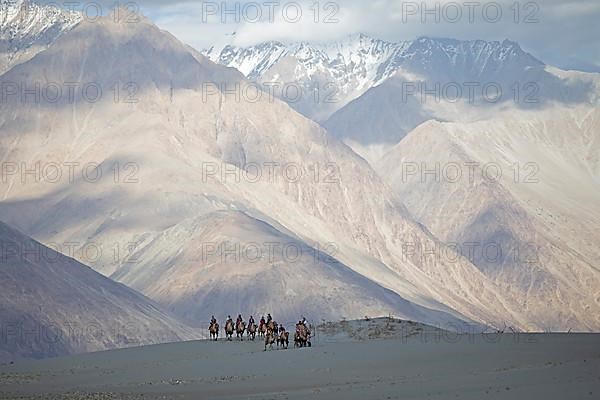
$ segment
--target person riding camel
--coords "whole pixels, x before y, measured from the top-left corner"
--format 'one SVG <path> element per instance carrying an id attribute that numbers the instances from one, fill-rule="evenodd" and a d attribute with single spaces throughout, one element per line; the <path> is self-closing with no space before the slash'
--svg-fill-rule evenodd
<path id="1" fill-rule="evenodd" d="M 308 342 L 310 346 L 310 340 L 311 332 L 307 323 L 306 317 L 302 316 L 301 324 L 305 329 L 306 334 L 308 338 Z"/>

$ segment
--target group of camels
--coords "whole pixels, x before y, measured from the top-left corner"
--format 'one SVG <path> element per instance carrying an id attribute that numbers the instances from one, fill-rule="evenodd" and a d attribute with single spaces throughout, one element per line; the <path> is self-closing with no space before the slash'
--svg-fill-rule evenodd
<path id="1" fill-rule="evenodd" d="M 234 323 L 232 319 L 228 318 L 225 324 L 224 332 L 228 341 L 233 340 L 234 332 L 238 340 L 243 341 L 245 332 L 248 339 L 254 341 L 257 335 L 265 340 L 265 352 L 268 348 L 273 349 L 273 344 L 277 344 L 277 348 L 287 349 L 289 344 L 289 333 L 281 324 L 281 326 L 269 316 L 268 320 L 261 318 L 258 326 L 252 319 L 247 323 L 240 318 Z M 294 347 L 311 347 L 311 332 L 304 319 L 296 323 L 296 330 L 294 336 Z M 219 324 L 213 317 L 209 326 L 209 332 L 211 340 L 217 341 L 219 336 Z"/>

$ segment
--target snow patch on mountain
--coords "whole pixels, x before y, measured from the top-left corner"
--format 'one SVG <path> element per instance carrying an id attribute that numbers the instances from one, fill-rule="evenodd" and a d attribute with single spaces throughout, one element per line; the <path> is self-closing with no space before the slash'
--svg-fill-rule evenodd
<path id="1" fill-rule="evenodd" d="M 201 52 L 216 63 L 237 69 L 252 81 L 271 84 L 296 84 L 305 90 L 301 100 L 288 101 L 293 108 L 314 120 L 322 121 L 353 100 L 400 72 L 421 75 L 425 78 L 459 79 L 462 74 L 479 77 L 498 74 L 507 71 L 543 68 L 543 63 L 521 49 L 517 43 L 508 40 L 489 42 L 480 40 L 466 41 L 422 37 L 412 41 L 390 42 L 373 38 L 363 34 L 356 34 L 337 42 L 322 44 L 303 42 L 295 43 L 267 42 L 248 47 L 237 47 L 233 44 L 208 49 Z M 315 100 L 310 94 L 317 90 L 323 93 L 325 84 L 330 84 L 331 91 Z M 284 101 L 286 96 L 280 96 Z"/>
<path id="2" fill-rule="evenodd" d="M 65 32 L 70 30 L 82 20 L 82 15 L 77 12 L 70 12 L 51 4 L 40 5 L 30 0 L 0 0 L 0 75 L 14 66 L 30 59 L 36 54 L 46 48 Z"/>

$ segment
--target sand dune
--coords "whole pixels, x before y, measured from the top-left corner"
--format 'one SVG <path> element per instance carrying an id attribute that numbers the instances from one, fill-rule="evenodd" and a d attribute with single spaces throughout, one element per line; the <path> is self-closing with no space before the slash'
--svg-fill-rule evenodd
<path id="1" fill-rule="evenodd" d="M 383 320 L 332 324 L 318 334 L 312 348 L 264 351 L 261 342 L 190 342 L 104 352 L 59 359 L 0 366 L 0 398 L 103 399 L 227 399 L 425 399 L 488 399 L 512 398 L 531 399 L 595 399 L 600 391 L 600 335 L 543 334 L 533 335 L 456 335 L 422 325 Z M 381 332 L 370 340 L 362 340 L 347 333 L 370 328 Z"/>

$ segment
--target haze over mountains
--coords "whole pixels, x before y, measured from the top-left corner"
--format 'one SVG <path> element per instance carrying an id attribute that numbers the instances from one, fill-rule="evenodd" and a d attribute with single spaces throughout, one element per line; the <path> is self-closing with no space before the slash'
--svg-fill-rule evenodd
<path id="1" fill-rule="evenodd" d="M 134 291 L 95 272 L 88 267 L 32 240 L 0 222 L 0 240 L 2 244 L 2 259 L 0 271 L 0 317 L 2 321 L 2 339 L 0 343 L 0 362 L 22 358 L 38 358 L 126 347 L 196 339 L 203 334 L 181 324 L 177 319 L 161 310 L 156 303 Z"/>
<path id="2" fill-rule="evenodd" d="M 505 112 L 490 120 L 468 124 L 428 122 L 418 127 L 382 158 L 376 169 L 387 175 L 387 181 L 404 200 L 409 210 L 445 243 L 460 243 L 465 255 L 470 251 L 466 243 L 478 243 L 478 250 L 469 257 L 484 274 L 502 286 L 505 293 L 514 293 L 516 298 L 527 299 L 527 306 L 545 309 L 544 300 L 556 308 L 555 323 L 568 323 L 571 317 L 557 310 L 570 302 L 569 308 L 588 309 L 598 301 L 598 235 L 596 227 L 600 217 L 597 162 L 599 131 L 598 109 L 552 109 L 542 111 L 517 111 Z M 436 182 L 433 177 L 423 178 L 421 164 L 416 175 L 408 175 L 402 167 L 415 162 L 423 163 L 434 170 L 436 165 L 461 165 L 462 177 L 455 181 L 456 169 L 451 169 L 448 176 Z M 597 323 L 597 313 L 589 311 L 587 319 L 591 327 Z M 502 171 L 505 175 L 497 181 L 493 171 Z M 487 244 L 494 244 L 487 255 L 482 249 Z M 522 126 L 524 120 L 528 121 L 527 127 Z"/>
<path id="3" fill-rule="evenodd" d="M 527 301 L 527 307 L 536 307 L 547 299 L 556 299 L 551 303 L 572 302 L 585 309 L 598 302 L 597 234 L 594 229 L 599 214 L 598 143 L 598 75 L 563 71 L 545 65 L 510 41 L 492 42 L 421 38 L 413 42 L 389 43 L 358 35 L 344 42 L 323 46 L 305 43 L 286 46 L 276 43 L 267 43 L 246 49 L 226 47 L 215 60 L 236 67 L 255 80 L 270 79 L 274 73 L 280 83 L 305 83 L 329 68 L 344 71 L 334 78 L 337 83 L 361 69 L 363 79 L 370 75 L 364 71 L 377 71 L 377 79 L 366 79 L 368 90 L 336 111 L 322 124 L 334 135 L 343 140 L 373 165 L 380 175 L 396 192 L 413 215 L 445 243 L 458 243 L 461 252 L 506 293 Z M 479 90 L 469 99 L 464 83 L 495 84 L 503 90 L 503 98 L 492 102 Z M 303 57 L 304 54 L 319 54 L 316 58 L 336 61 L 317 63 L 308 75 L 298 74 L 316 57 Z M 489 164 L 500 169 L 501 181 L 491 181 L 487 175 Z M 295 75 L 282 73 L 279 65 L 292 63 L 297 66 Z M 462 85 L 463 97 L 440 88 Z M 493 244 L 501 254 L 485 255 L 482 249 Z M 553 324 L 567 321 L 570 317 L 557 312 Z M 590 313 L 588 323 L 597 324 L 597 317 Z M 273 47 L 282 57 L 271 57 Z M 477 244 L 478 250 L 469 249 L 468 244 Z"/>
<path id="4" fill-rule="evenodd" d="M 115 183 L 112 175 L 92 184 L 81 179 L 67 184 L 23 182 L 13 176 L 7 180 L 2 218 L 43 240 L 84 243 L 139 243 L 139 252 L 171 226 L 219 210 L 241 210 L 291 232 L 301 240 L 320 243 L 335 243 L 339 260 L 361 258 L 360 271 L 386 287 L 406 290 L 407 300 L 447 311 L 448 307 L 436 298 L 429 298 L 398 274 L 411 272 L 411 262 L 392 268 L 381 264 L 381 257 L 399 260 L 401 254 L 392 254 L 388 240 L 401 241 L 401 235 L 429 243 L 436 240 L 410 218 L 389 192 L 379 190 L 383 185 L 370 167 L 347 147 L 328 137 L 322 128 L 299 115 L 281 102 L 240 103 L 222 101 L 219 96 L 204 97 L 198 88 L 201 81 L 227 77 L 230 83 L 243 79 L 238 73 L 205 61 L 201 64 L 178 42 L 146 21 L 139 24 L 115 26 L 110 20 L 95 24 L 82 24 L 31 61 L 13 68 L 2 78 L 38 80 L 39 65 L 51 65 L 61 55 L 56 69 L 46 68 L 44 80 L 66 82 L 81 77 L 79 60 L 86 60 L 86 78 L 101 82 L 125 82 L 135 75 L 140 89 L 139 104 L 115 104 L 112 98 L 94 103 L 78 100 L 73 104 L 31 105 L 16 101 L 3 105 L 3 138 L 4 160 L 23 160 L 26 164 L 39 162 L 39 155 L 26 139 L 39 140 L 41 125 L 45 136 L 44 162 L 106 163 L 134 163 L 139 169 L 135 184 Z M 219 174 L 205 178 L 206 162 L 225 168 L 223 163 L 244 165 L 253 162 L 265 168 L 266 162 L 299 166 L 302 177 L 297 183 L 287 178 L 283 167 L 276 168 L 270 177 L 263 173 L 260 180 L 223 180 Z M 117 276 L 123 265 L 108 258 L 91 264 L 104 274 Z M 185 242 L 175 235 L 170 245 L 163 243 L 161 250 L 174 259 L 184 251 Z M 447 276 L 448 284 L 437 289 L 451 297 L 450 286 L 470 286 L 478 282 L 477 276 L 465 283 L 455 276 Z M 151 70 L 138 75 L 135 69 L 147 57 L 145 50 L 164 63 L 152 63 Z M 452 302 L 463 303 L 469 314 L 489 317 L 493 314 L 473 308 L 464 298 L 456 297 Z M 291 318 L 298 304 L 283 301 L 282 317 Z M 391 230 L 387 239 L 380 230 L 378 219 L 385 220 L 388 215 L 391 222 L 384 227 Z M 23 127 L 34 109 L 38 123 L 25 131 Z M 370 243 L 372 254 L 357 251 L 355 242 Z M 232 312 L 226 302 L 217 310 L 206 310 L 203 314 Z M 434 270 L 418 284 L 441 279 Z M 453 269 L 477 272 L 474 267 L 464 262 Z M 185 75 L 190 86 L 181 89 L 176 85 Z M 245 264 L 233 261 L 225 268 L 243 269 Z M 138 268 L 138 273 L 152 275 L 153 268 Z M 276 300 L 266 295 L 261 310 Z M 179 296 L 189 296 L 186 287 L 179 289 Z M 310 169 L 316 167 L 320 177 L 316 180 Z M 324 166 L 335 161 L 333 172 Z M 367 193 L 371 193 L 369 203 L 364 202 Z M 195 282 L 187 280 L 186 285 L 196 286 Z M 314 317 L 330 317 L 325 313 Z"/>
<path id="5" fill-rule="evenodd" d="M 14 170 L 2 172 L 0 219 L 42 243 L 76 243 L 74 257 L 101 273 L 140 292 L 191 325 L 200 326 L 212 315 L 276 312 L 278 320 L 293 321 L 302 313 L 315 320 L 391 314 L 430 323 L 464 322 L 535 329 L 592 331 L 600 329 L 600 278 L 597 263 L 598 180 L 599 162 L 597 96 L 598 75 L 560 72 L 543 65 L 511 42 L 494 43 L 423 39 L 392 45 L 360 35 L 318 52 L 306 45 L 287 48 L 277 43 L 219 53 L 220 66 L 143 18 L 136 24 L 122 24 L 106 18 L 96 23 L 81 21 L 27 61 L 15 64 L 0 77 L 1 82 L 28 85 L 73 82 L 98 84 L 103 94 L 93 102 L 77 88 L 73 99 L 23 101 L 18 93 L 0 103 L 0 159 Z M 496 105 L 421 102 L 415 95 L 409 103 L 397 94 L 403 76 L 422 75 L 428 80 L 474 79 L 480 81 L 539 83 L 540 102 L 522 107 L 506 101 Z M 335 79 L 345 100 L 329 109 L 306 99 L 306 107 L 263 96 L 256 102 L 214 89 L 250 85 L 244 74 L 254 80 L 311 83 Z M 403 179 L 405 163 L 498 162 L 505 175 L 496 185 L 483 180 L 431 183 Z M 492 263 L 445 247 L 451 241 L 511 246 L 536 243 L 538 263 L 506 257 Z M 529 177 L 526 163 L 539 165 L 538 184 L 510 183 L 509 167 L 519 161 L 522 175 Z M 91 243 L 103 249 L 99 257 L 91 257 L 82 251 Z M 58 180 L 45 175 L 48 164 L 62 168 Z M 256 251 L 274 242 L 280 246 L 274 256 Z M 347 122 L 360 115 L 363 132 L 351 130 Z M 303 249 L 297 262 L 280 248 Z M 443 250 L 446 257 L 430 257 L 430 249 Z"/>
<path id="6" fill-rule="evenodd" d="M 226 310 L 225 305 L 246 315 L 253 314 L 257 310 L 267 309 L 287 326 L 293 324 L 297 315 L 316 316 L 328 320 L 347 315 L 377 315 L 384 313 L 401 316 L 405 319 L 460 324 L 460 320 L 444 312 L 436 312 L 410 303 L 392 291 L 386 289 L 342 264 L 326 252 L 310 246 L 294 237 L 285 234 L 266 223 L 238 211 L 218 211 L 194 220 L 187 220 L 167 230 L 149 244 L 137 255 L 139 262 L 128 265 L 114 274 L 113 278 L 147 294 L 186 319 L 192 325 L 205 318 L 204 310 Z M 178 237 L 180 249 L 176 259 L 164 250 L 172 246 Z M 152 274 L 145 273 L 142 269 L 150 269 Z M 245 249 L 236 252 L 236 246 Z"/>

